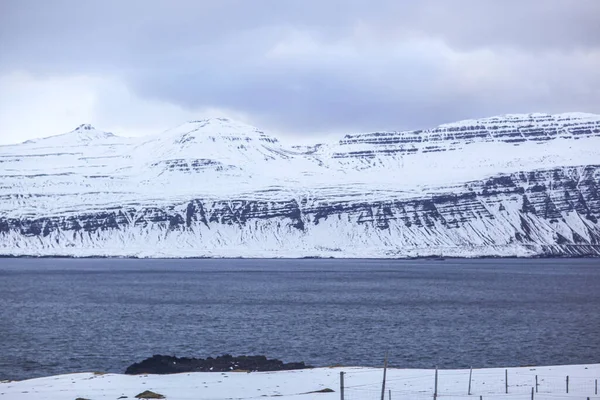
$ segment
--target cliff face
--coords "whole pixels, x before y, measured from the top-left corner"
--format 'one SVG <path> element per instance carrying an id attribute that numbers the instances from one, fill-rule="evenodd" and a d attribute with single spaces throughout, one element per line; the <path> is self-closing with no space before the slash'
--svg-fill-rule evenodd
<path id="1" fill-rule="evenodd" d="M 117 207 L 99 212 L 86 212 L 60 216 L 33 218 L 0 218 L 1 245 L 4 252 L 12 254 L 61 255 L 96 255 L 227 256 L 275 257 L 280 256 L 337 256 L 370 257 L 420 256 L 441 254 L 451 256 L 504 255 L 600 255 L 600 165 L 581 168 L 564 168 L 502 175 L 456 187 L 446 188 L 446 192 L 425 195 L 417 198 L 374 201 L 333 201 L 305 198 L 274 201 L 260 200 L 212 200 L 198 199 L 162 207 Z"/>
<path id="2" fill-rule="evenodd" d="M 154 139 L 138 143 L 103 134 L 98 139 L 58 150 L 39 142 L 7 147 L 0 155 L 3 183 L 0 187 L 0 255 L 132 256 L 165 257 L 213 256 L 276 257 L 330 256 L 339 257 L 472 256 L 575 256 L 600 255 L 600 147 L 595 146 L 600 135 L 600 118 L 585 117 L 579 125 L 573 118 L 547 116 L 526 129 L 510 117 L 452 124 L 427 131 L 347 136 L 339 142 L 300 151 L 245 126 L 224 126 L 221 119 L 207 135 L 198 124 Z M 358 145 L 370 148 L 368 155 L 339 149 Z M 444 184 L 435 172 L 450 169 L 453 179 Z M 537 151 L 528 158 L 521 156 L 519 147 L 526 144 Z M 413 169 L 417 159 L 432 165 L 425 171 Z M 38 165 L 29 160 L 51 159 L 50 165 Z M 500 164 L 496 173 L 489 173 L 491 167 Z M 564 155 L 581 154 L 580 160 Z"/>
<path id="3" fill-rule="evenodd" d="M 475 120 L 470 120 L 442 125 L 432 129 L 400 132 L 379 132 L 362 134 L 346 135 L 339 143 L 333 157 L 340 158 L 365 157 L 373 158 L 380 154 L 408 154 L 460 150 L 474 143 L 508 143 L 512 144 L 533 143 L 542 143 L 558 139 L 575 140 L 598 136 L 599 127 L 597 118 L 583 114 L 566 114 L 560 115 L 532 114 L 527 116 L 521 115 L 512 115 Z"/>

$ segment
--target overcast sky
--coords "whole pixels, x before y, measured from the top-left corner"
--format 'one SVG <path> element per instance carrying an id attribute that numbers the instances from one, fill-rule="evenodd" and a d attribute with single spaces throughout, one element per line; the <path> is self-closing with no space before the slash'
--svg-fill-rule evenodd
<path id="1" fill-rule="evenodd" d="M 585 111 L 600 114 L 600 0 L 150 0 L 0 0 L 0 143 L 12 143 L 69 131 L 83 122 L 125 136 L 155 133 L 189 120 L 209 116 L 230 116 L 274 133 L 311 137 L 357 131 L 417 129 L 462 119 L 509 113 Z"/>

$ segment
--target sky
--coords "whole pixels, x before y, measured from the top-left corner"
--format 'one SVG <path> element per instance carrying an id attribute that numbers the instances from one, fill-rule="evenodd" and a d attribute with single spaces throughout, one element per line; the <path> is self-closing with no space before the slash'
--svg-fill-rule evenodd
<path id="1" fill-rule="evenodd" d="M 147 0 L 0 0 L 0 145 L 67 132 L 84 123 L 124 136 L 155 134 L 189 120 L 215 116 L 238 119 L 274 134 L 310 139 L 322 136 L 365 131 L 419 129 L 464 119 L 513 113 L 582 111 L 600 114 L 600 0 Z"/>

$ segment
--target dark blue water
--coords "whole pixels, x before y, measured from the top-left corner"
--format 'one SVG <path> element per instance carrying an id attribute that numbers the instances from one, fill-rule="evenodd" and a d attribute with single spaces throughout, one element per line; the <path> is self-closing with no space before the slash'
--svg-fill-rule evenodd
<path id="1" fill-rule="evenodd" d="M 0 379 L 17 379 L 77 371 L 99 371 L 122 372 L 131 363 L 155 354 L 204 357 L 224 354 L 262 354 L 287 361 L 304 361 L 313 365 L 381 365 L 386 349 L 393 365 L 401 367 L 476 367 L 600 362 L 600 259 L 548 260 L 476 260 L 416 261 L 346 260 L 214 260 L 0 259 Z"/>

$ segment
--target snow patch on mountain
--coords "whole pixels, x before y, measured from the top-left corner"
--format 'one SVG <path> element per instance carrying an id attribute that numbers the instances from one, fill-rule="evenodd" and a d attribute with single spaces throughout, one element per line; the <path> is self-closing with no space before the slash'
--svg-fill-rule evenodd
<path id="1" fill-rule="evenodd" d="M 224 118 L 191 121 L 157 135 L 143 138 L 124 138 L 83 125 L 69 133 L 18 145 L 0 147 L 0 254 L 224 256 L 403 256 L 438 252 L 459 255 L 525 255 L 573 252 L 587 255 L 599 243 L 597 219 L 600 212 L 598 196 L 600 155 L 600 115 L 573 113 L 555 115 L 523 114 L 464 121 L 422 131 L 382 132 L 347 135 L 338 142 L 301 146 L 282 141 L 254 127 Z"/>

